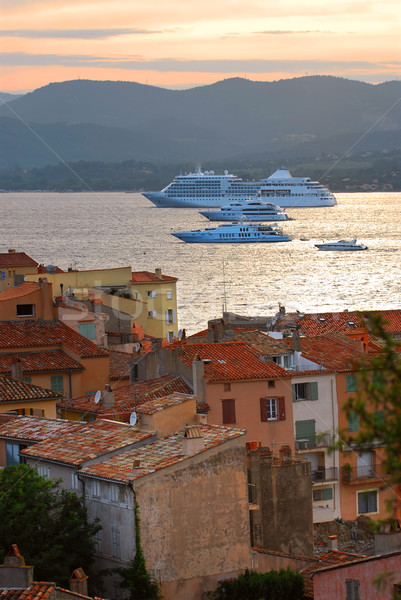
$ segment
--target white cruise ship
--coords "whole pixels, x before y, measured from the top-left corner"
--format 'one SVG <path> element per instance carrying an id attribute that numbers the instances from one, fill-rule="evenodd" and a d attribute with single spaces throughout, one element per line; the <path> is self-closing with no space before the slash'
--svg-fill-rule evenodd
<path id="1" fill-rule="evenodd" d="M 212 171 L 203 172 L 198 168 L 192 173 L 176 176 L 172 182 L 159 192 L 142 192 L 144 196 L 159 207 L 218 208 L 238 200 L 242 201 L 256 195 L 269 202 L 284 208 L 293 207 L 307 207 L 332 206 L 336 204 L 336 199 L 330 191 L 318 182 L 311 181 L 309 177 L 292 177 L 288 169 L 282 167 L 268 178 L 258 181 L 245 181 L 227 171 L 222 175 L 217 175 Z"/>

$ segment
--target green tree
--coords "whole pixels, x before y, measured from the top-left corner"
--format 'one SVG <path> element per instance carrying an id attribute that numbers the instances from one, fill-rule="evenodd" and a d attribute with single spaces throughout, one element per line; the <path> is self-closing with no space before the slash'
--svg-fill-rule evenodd
<path id="1" fill-rule="evenodd" d="M 76 494 L 61 488 L 60 483 L 45 479 L 38 475 L 36 470 L 23 464 L 4 468 L 0 473 L 0 563 L 13 544 L 17 544 L 20 552 L 28 565 L 34 565 L 34 580 L 53 581 L 62 586 L 67 586 L 69 578 L 74 569 L 81 567 L 88 573 L 92 562 L 95 546 L 95 535 L 102 528 L 97 524 L 88 521 L 86 508 Z"/>
<path id="2" fill-rule="evenodd" d="M 135 498 L 135 537 L 136 549 L 134 558 L 130 562 L 128 567 L 115 569 L 114 572 L 117 572 L 121 578 L 121 587 L 129 592 L 129 600 L 158 600 L 162 597 L 160 591 L 158 583 L 155 581 L 147 570 L 145 558 L 142 550 L 140 536 L 140 529 L 139 506 Z"/>
<path id="3" fill-rule="evenodd" d="M 246 569 L 244 573 L 240 574 L 237 578 L 225 580 L 221 581 L 215 591 L 207 595 L 214 600 L 302 600 L 304 597 L 304 580 L 301 574 L 294 572 L 289 569 L 262 573 Z"/>
<path id="4" fill-rule="evenodd" d="M 377 354 L 361 363 L 358 382 L 358 392 L 354 398 L 350 398 L 345 406 L 346 414 L 357 413 L 359 420 L 359 433 L 353 436 L 344 435 L 348 444 L 355 444 L 360 447 L 367 448 L 373 448 L 379 441 L 384 448 L 384 468 L 387 474 L 391 475 L 392 481 L 396 484 L 401 484 L 401 355 L 397 350 L 397 343 L 387 331 L 383 320 L 379 317 L 371 317 L 372 328 L 371 332 L 381 346 L 381 351 Z"/>

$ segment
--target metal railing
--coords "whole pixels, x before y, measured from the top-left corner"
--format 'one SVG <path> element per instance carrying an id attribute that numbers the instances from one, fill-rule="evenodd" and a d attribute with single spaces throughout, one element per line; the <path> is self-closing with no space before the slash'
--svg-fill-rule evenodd
<path id="1" fill-rule="evenodd" d="M 312 481 L 315 483 L 323 482 L 331 480 L 338 480 L 338 467 L 329 467 L 327 468 L 319 468 L 311 473 L 312 477 Z"/>
<path id="2" fill-rule="evenodd" d="M 341 474 L 342 480 L 346 482 L 357 481 L 364 479 L 371 479 L 378 478 L 387 477 L 388 475 L 382 463 L 377 463 L 370 465 L 359 465 L 355 467 L 351 467 L 348 465 L 343 466 L 341 469 Z"/>

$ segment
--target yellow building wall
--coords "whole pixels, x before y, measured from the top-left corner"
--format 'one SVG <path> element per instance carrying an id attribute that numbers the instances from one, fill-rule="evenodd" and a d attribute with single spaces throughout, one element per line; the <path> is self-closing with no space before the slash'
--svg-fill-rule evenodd
<path id="1" fill-rule="evenodd" d="M 21 415 L 27 415 L 40 416 L 48 418 L 57 418 L 56 405 L 56 400 L 43 400 L 33 401 L 25 400 L 27 401 L 13 402 L 7 403 L 3 401 L 0 405 L 0 413 L 6 413 L 11 411 L 15 411 Z"/>
<path id="2" fill-rule="evenodd" d="M 105 269 L 82 271 L 69 271 L 62 273 L 46 273 L 47 280 L 53 284 L 53 290 L 55 295 L 60 295 L 60 284 L 63 284 L 63 293 L 69 288 L 74 289 L 85 289 L 97 287 L 129 286 L 132 278 L 131 266 L 112 269 Z M 27 276 L 27 281 L 37 281 L 40 277 L 44 278 L 44 274 L 35 273 Z"/>
<path id="3" fill-rule="evenodd" d="M 178 329 L 177 306 L 176 281 L 165 281 L 161 280 L 157 282 L 154 281 L 143 283 L 132 282 L 132 290 L 136 295 L 137 299 L 146 302 L 146 321 L 144 327 L 145 332 L 149 335 L 156 337 L 169 338 L 169 333 L 177 336 Z M 166 310 L 174 311 L 170 314 L 175 322 L 167 323 L 166 318 Z"/>
<path id="4" fill-rule="evenodd" d="M 13 266 L 11 267 L 5 267 L 0 269 L 0 271 L 5 271 L 5 279 L 0 279 L 0 292 L 14 285 L 14 275 L 24 275 L 33 274 L 37 272 L 37 268 L 32 266 Z M 37 279 L 32 280 L 37 282 Z"/>

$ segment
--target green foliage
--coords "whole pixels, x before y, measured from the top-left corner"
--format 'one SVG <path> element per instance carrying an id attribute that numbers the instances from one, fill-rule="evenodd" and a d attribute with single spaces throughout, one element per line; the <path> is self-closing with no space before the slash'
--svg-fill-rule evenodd
<path id="1" fill-rule="evenodd" d="M 0 563 L 12 545 L 16 543 L 27 565 L 34 565 L 34 580 L 53 581 L 62 586 L 67 587 L 69 578 L 74 569 L 81 567 L 88 574 L 93 558 L 95 544 L 94 537 L 101 527 L 96 523 L 88 522 L 86 509 L 76 494 L 61 488 L 59 482 L 44 479 L 38 475 L 36 470 L 23 464 L 4 468 L 0 473 Z"/>
<path id="2" fill-rule="evenodd" d="M 126 568 L 121 568 L 114 570 L 121 576 L 121 587 L 129 591 L 129 600 L 159 600 L 161 596 L 158 583 L 153 580 L 146 567 L 146 563 L 141 546 L 140 533 L 140 524 L 138 503 L 135 498 L 135 524 L 136 522 L 135 533 L 136 551 L 134 557 Z"/>
<path id="3" fill-rule="evenodd" d="M 245 572 L 234 579 L 225 580 L 221 582 L 216 590 L 207 595 L 214 600 L 302 600 L 304 597 L 304 581 L 302 575 L 289 570 L 271 571 L 267 573 L 261 573 L 246 569 Z"/>
<path id="4" fill-rule="evenodd" d="M 349 399 L 345 407 L 346 413 L 356 412 L 359 416 L 360 430 L 356 436 L 344 436 L 349 445 L 355 444 L 365 449 L 374 448 L 378 442 L 383 446 L 385 455 L 384 466 L 386 473 L 390 474 L 394 483 L 401 484 L 401 357 L 397 350 L 397 345 L 393 338 L 387 333 L 385 325 L 380 317 L 372 317 L 372 335 L 379 339 L 382 346 L 382 351 L 361 365 L 360 376 L 359 380 L 361 384 L 355 397 Z"/>

